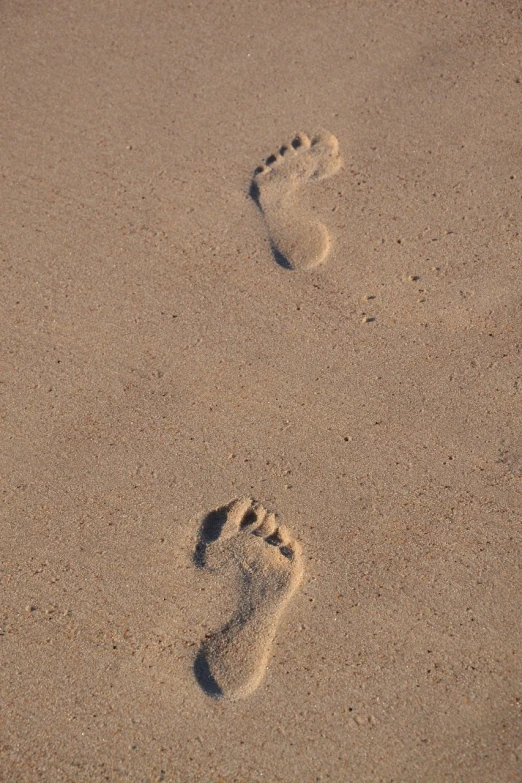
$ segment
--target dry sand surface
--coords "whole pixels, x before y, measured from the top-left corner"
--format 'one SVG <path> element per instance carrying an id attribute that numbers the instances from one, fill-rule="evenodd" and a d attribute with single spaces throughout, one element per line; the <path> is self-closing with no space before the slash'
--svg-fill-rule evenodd
<path id="1" fill-rule="evenodd" d="M 2 478 L 1 781 L 17 782 L 330 783 L 512 783 L 522 780 L 521 482 L 522 8 L 518 0 L 329 1 L 7 0 L 2 4 L 1 45 Z"/>

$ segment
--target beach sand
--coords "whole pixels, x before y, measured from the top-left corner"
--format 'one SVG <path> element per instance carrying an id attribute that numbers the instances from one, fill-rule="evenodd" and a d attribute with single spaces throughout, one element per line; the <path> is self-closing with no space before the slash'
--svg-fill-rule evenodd
<path id="1" fill-rule="evenodd" d="M 1 779 L 12 782 L 334 783 L 522 781 L 520 572 L 522 449 L 521 420 L 521 243 L 522 13 L 516 1 L 219 2 L 8 0 L 2 14 L 1 148 L 3 401 L 2 471 Z"/>

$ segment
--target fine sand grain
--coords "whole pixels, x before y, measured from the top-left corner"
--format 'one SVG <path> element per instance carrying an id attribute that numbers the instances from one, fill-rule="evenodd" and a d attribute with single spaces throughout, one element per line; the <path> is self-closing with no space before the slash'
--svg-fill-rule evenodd
<path id="1" fill-rule="evenodd" d="M 513 783 L 522 780 L 520 569 L 521 558 L 522 388 L 521 244 L 522 12 L 512 0 L 354 2 L 103 0 L 6 1 L 2 9 L 0 148 L 2 316 L 2 555 L 0 779 L 13 783 L 317 783 Z"/>

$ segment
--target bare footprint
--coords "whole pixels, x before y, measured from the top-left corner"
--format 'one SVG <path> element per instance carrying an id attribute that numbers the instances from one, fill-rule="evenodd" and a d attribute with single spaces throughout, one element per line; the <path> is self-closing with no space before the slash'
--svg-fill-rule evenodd
<path id="1" fill-rule="evenodd" d="M 194 669 L 197 680 L 204 691 L 215 698 L 237 699 L 249 695 L 262 680 L 281 613 L 298 585 L 302 575 L 302 561 L 299 547 L 284 528 L 277 525 L 275 516 L 250 498 L 242 498 L 208 514 L 202 522 L 194 557 L 196 566 L 218 572 L 233 568 L 237 578 L 233 588 L 237 590 L 237 608 L 230 620 L 203 642 L 196 659 Z"/>
<path id="2" fill-rule="evenodd" d="M 275 260 L 282 266 L 289 269 L 311 269 L 322 263 L 327 257 L 330 247 L 330 235 L 322 223 L 302 214 L 295 196 L 298 190 L 308 183 L 330 177 L 340 169 L 343 161 L 338 152 L 338 140 L 326 130 L 322 130 L 310 139 L 305 133 L 298 133 L 290 144 L 282 146 L 278 152 L 267 158 L 266 163 L 255 170 L 249 193 L 265 217 Z"/>

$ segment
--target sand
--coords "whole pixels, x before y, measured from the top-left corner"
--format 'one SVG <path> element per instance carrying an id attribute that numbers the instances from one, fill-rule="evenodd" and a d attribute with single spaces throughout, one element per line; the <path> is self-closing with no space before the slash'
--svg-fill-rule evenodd
<path id="1" fill-rule="evenodd" d="M 521 423 L 521 241 L 522 15 L 519 3 L 474 1 L 234 2 L 9 0 L 2 6 L 1 59 L 2 476 L 1 779 L 7 781 L 227 783 L 413 783 L 522 781 L 520 572 L 522 448 Z"/>

